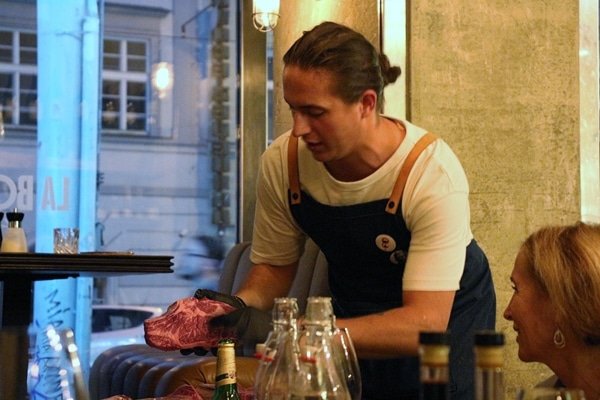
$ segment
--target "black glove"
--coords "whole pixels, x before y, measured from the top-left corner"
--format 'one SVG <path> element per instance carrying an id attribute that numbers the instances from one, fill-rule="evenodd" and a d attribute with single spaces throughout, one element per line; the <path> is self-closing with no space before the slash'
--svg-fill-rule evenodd
<path id="1" fill-rule="evenodd" d="M 213 318 L 209 323 L 212 326 L 222 326 L 226 328 L 234 328 L 239 339 L 246 345 L 251 345 L 253 350 L 256 343 L 260 343 L 265 341 L 271 329 L 271 314 L 261 311 L 255 307 L 246 307 L 235 310 L 230 313 Z"/>
<path id="2" fill-rule="evenodd" d="M 201 347 L 194 347 L 196 348 L 186 349 L 182 349 L 181 348 L 180 353 L 185 356 L 189 355 L 193 353 L 197 355 L 198 356 L 205 356 L 209 351 L 213 353 L 213 349 L 209 350 Z M 215 356 L 216 355 L 216 351 L 214 351 Z"/>
<path id="3" fill-rule="evenodd" d="M 248 307 L 241 298 L 207 289 L 198 289 L 193 296 L 199 299 L 206 298 L 228 304 L 236 309 L 230 313 L 213 318 L 209 323 L 212 326 L 222 326 L 226 328 L 234 328 L 238 339 L 242 340 L 244 347 L 244 353 L 252 354 L 257 343 L 264 342 L 271 328 L 271 314 L 262 311 L 253 307 Z M 202 348 L 180 350 L 181 354 L 187 355 L 193 353 L 200 355 L 205 355 L 209 350 Z M 211 350 L 212 354 L 216 354 L 216 348 Z"/>
<path id="4" fill-rule="evenodd" d="M 245 308 L 246 306 L 245 302 L 240 298 L 236 296 L 226 294 L 218 292 L 208 289 L 197 289 L 194 295 L 195 298 L 200 299 L 206 298 L 212 300 L 220 302 L 225 303 L 237 309 Z"/>
<path id="5" fill-rule="evenodd" d="M 195 297 L 200 298 L 206 297 L 212 300 L 219 301 L 230 305 L 237 309 L 229 313 L 215 317 L 208 323 L 212 326 L 222 326 L 226 328 L 234 328 L 238 339 L 242 340 L 245 346 L 252 346 L 253 353 L 256 343 L 264 342 L 271 328 L 271 314 L 262 311 L 256 308 L 247 306 L 243 300 L 239 297 L 216 292 L 209 290 L 200 289 L 195 292 Z"/>

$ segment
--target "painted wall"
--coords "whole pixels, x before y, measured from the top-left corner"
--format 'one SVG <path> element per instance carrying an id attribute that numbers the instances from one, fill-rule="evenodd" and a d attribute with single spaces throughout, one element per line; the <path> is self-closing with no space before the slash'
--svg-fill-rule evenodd
<path id="1" fill-rule="evenodd" d="M 518 247 L 528 234 L 544 224 L 571 223 L 580 218 L 580 174 L 579 35 L 579 2 L 574 0 L 500 2 L 449 0 L 422 0 L 408 3 L 407 115 L 409 119 L 439 135 L 451 145 L 461 160 L 470 182 L 473 233 L 490 258 L 498 297 L 498 328 L 506 333 L 506 399 L 513 399 L 516 387 L 533 385 L 551 373 L 543 365 L 527 364 L 518 361 L 513 326 L 502 318 L 502 313 L 512 294 L 509 278 Z M 345 23 L 359 30 L 378 43 L 378 1 L 326 0 L 308 2 L 304 0 L 286 0 L 281 7 L 282 18 L 275 32 L 275 132 L 279 135 L 291 127 L 291 119 L 281 92 L 281 56 L 302 31 L 325 19 Z"/>

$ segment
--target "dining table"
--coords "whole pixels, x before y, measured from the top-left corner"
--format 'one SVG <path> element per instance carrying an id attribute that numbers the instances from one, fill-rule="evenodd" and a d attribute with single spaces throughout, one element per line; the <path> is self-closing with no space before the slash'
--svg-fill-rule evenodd
<path id="1" fill-rule="evenodd" d="M 36 281 L 83 277 L 111 277 L 125 275 L 166 273 L 172 273 L 173 256 L 165 255 L 139 255 L 129 252 L 91 252 L 75 254 L 36 253 L 0 253 L 0 280 L 2 284 L 0 299 L 0 328 L 9 327 L 27 326 L 31 321 L 33 306 L 33 285 Z"/>

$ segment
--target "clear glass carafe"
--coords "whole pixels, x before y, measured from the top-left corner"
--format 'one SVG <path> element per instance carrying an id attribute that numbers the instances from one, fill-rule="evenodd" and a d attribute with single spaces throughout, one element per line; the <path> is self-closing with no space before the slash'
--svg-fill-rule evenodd
<path id="1" fill-rule="evenodd" d="M 254 386 L 255 399 L 262 400 L 289 399 L 292 381 L 299 370 L 297 339 L 297 325 L 298 311 L 297 298 L 276 298 L 273 310 L 273 326 L 262 349 L 261 359 L 257 373 Z"/>
<path id="2" fill-rule="evenodd" d="M 310 297 L 308 301 L 306 313 L 302 330 L 299 334 L 298 345 L 300 352 L 299 362 L 300 368 L 292 386 L 291 399 L 297 400 L 304 399 L 334 399 L 349 400 L 353 399 L 348 387 L 346 379 L 346 371 L 353 369 L 348 366 L 341 347 L 333 336 L 341 332 L 335 329 L 335 319 L 330 297 Z"/>

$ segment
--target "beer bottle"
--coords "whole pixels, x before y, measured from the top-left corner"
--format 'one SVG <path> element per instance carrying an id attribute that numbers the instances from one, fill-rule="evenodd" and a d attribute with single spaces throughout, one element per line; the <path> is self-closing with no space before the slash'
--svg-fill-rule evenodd
<path id="1" fill-rule="evenodd" d="M 236 369 L 235 358 L 234 341 L 229 339 L 224 339 L 219 341 L 217 353 L 217 360 L 215 382 L 215 390 L 211 400 L 239 400 L 240 398 L 237 390 Z"/>

